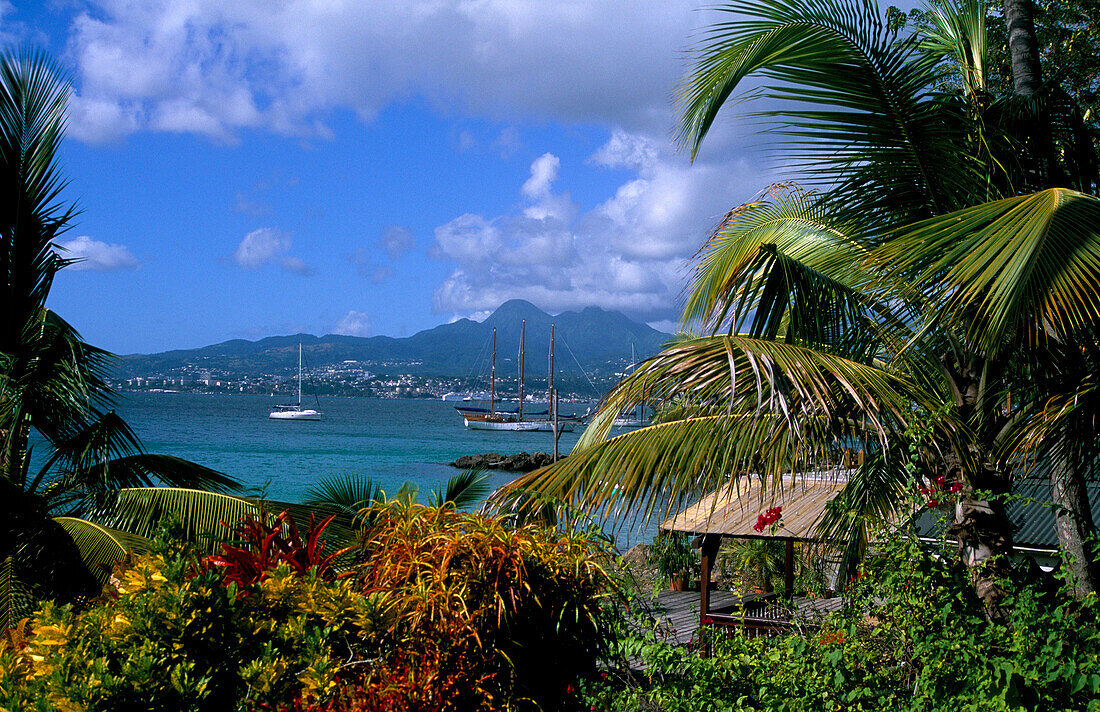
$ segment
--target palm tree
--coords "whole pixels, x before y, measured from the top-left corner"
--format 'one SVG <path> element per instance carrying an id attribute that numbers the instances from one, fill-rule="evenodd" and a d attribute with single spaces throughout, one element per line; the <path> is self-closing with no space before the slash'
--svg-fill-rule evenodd
<path id="1" fill-rule="evenodd" d="M 130 549 L 142 546 L 160 514 L 179 515 L 195 534 L 215 529 L 218 521 L 254 508 L 256 503 L 214 492 L 236 489 L 235 483 L 222 474 L 175 457 L 145 453 L 136 435 L 112 409 L 113 394 L 105 380 L 109 354 L 84 342 L 76 331 L 46 305 L 54 275 L 72 261 L 58 254 L 56 239 L 70 227 L 76 211 L 59 198 L 65 185 L 55 159 L 63 134 L 69 88 L 55 64 L 44 53 L 0 53 L 0 301 L 0 628 L 4 628 L 44 597 L 71 601 L 96 592 L 109 567 Z M 31 453 L 31 430 L 39 435 L 46 453 Z"/>
<path id="2" fill-rule="evenodd" d="M 798 103 L 761 112 L 815 194 L 782 185 L 771 197 L 731 211 L 700 252 L 683 321 L 705 335 L 682 341 L 643 364 L 610 394 L 570 458 L 521 480 L 520 485 L 600 505 L 665 511 L 750 472 L 778 484 L 782 475 L 809 471 L 834 458 L 839 449 L 859 446 L 868 454 L 841 494 L 826 531 L 847 541 L 854 556 L 866 545 L 868 524 L 897 518 L 912 475 L 928 484 L 940 477 L 966 487 L 956 510 L 955 529 L 966 563 L 973 567 L 977 591 L 994 613 L 1003 593 L 997 585 L 1013 534 L 999 496 L 1009 492 L 1018 458 L 1008 446 L 1017 420 L 1002 411 L 1007 392 L 1028 393 L 1022 351 L 1039 364 L 1046 348 L 1080 338 L 1093 345 L 1100 302 L 1100 200 L 1064 189 L 1004 198 L 1014 182 L 1010 164 L 998 158 L 1014 141 L 984 121 L 989 106 L 980 97 L 944 92 L 948 72 L 966 69 L 965 86 L 975 86 L 978 53 L 965 29 L 981 22 L 954 22 L 953 42 L 928 43 L 926 35 L 898 35 L 885 27 L 873 3 L 787 1 L 742 3 L 722 9 L 738 16 L 714 27 L 702 44 L 700 58 L 683 86 L 681 138 L 695 156 L 718 113 L 745 78 L 756 73 L 776 82 L 757 90 L 759 96 Z M 605 440 L 612 416 L 646 393 L 693 404 L 686 417 Z M 906 446 L 923 420 L 933 436 L 920 444 L 917 470 L 906 469 Z M 976 2 L 936 6 L 959 20 L 982 11 Z M 1048 394 L 1034 394 L 1018 412 L 1031 412 Z"/>

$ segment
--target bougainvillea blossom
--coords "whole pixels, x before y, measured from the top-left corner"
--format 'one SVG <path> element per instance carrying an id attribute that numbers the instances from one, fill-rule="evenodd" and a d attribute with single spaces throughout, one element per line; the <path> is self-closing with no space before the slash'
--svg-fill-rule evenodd
<path id="1" fill-rule="evenodd" d="M 782 516 L 782 506 L 777 506 L 768 509 L 763 513 L 759 515 L 756 522 L 753 527 L 756 532 L 761 533 L 767 528 L 777 526 Z"/>

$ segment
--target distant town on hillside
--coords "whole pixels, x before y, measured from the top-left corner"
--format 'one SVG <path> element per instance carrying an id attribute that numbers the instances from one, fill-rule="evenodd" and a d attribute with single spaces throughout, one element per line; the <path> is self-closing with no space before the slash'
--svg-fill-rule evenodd
<path id="1" fill-rule="evenodd" d="M 512 299 L 481 323 L 463 319 L 420 332 L 408 338 L 294 335 L 264 338 L 258 341 L 234 340 L 196 349 L 121 356 L 111 383 L 123 391 L 288 394 L 297 388 L 298 346 L 303 346 L 303 395 L 398 398 L 456 398 L 488 391 L 493 334 L 496 329 L 496 386 L 498 399 L 518 397 L 520 333 L 525 323 L 525 395 L 535 400 L 546 400 L 550 336 L 553 325 L 556 357 L 554 384 L 564 400 L 592 400 L 604 395 L 634 363 L 656 353 L 671 336 L 615 312 L 593 307 L 552 316 L 526 301 Z"/>

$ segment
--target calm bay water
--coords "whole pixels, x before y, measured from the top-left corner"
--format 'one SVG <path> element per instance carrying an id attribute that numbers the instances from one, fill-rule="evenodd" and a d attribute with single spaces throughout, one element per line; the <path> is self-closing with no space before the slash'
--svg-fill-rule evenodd
<path id="1" fill-rule="evenodd" d="M 493 451 L 503 453 L 552 451 L 552 434 L 540 432 L 503 432 L 466 430 L 452 403 L 432 400 L 390 400 L 363 398 L 327 398 L 319 403 L 324 416 L 320 422 L 271 420 L 266 416 L 273 399 L 264 396 L 167 393 L 122 393 L 117 410 L 138 434 L 148 451 L 179 456 L 226 473 L 247 487 L 264 489 L 272 499 L 300 501 L 317 480 L 331 474 L 348 472 L 367 475 L 393 494 L 405 480 L 415 482 L 423 492 L 441 486 L 458 471 L 446 464 L 461 456 Z M 560 436 L 559 449 L 567 454 L 580 436 L 580 430 Z M 494 488 L 516 477 L 514 473 L 490 473 Z M 641 536 L 620 532 L 617 539 L 623 549 Z M 562 412 L 573 412 L 573 404 L 562 404 Z"/>

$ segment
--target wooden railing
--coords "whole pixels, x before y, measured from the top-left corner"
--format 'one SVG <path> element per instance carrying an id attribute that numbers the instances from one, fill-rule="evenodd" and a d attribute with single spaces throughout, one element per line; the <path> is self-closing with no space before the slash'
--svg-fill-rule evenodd
<path id="1" fill-rule="evenodd" d="M 737 629 L 748 638 L 784 636 L 794 632 L 816 630 L 820 628 L 819 624 L 798 618 L 788 602 L 772 595 L 749 598 L 739 604 L 708 612 L 702 622 L 717 629 L 731 631 Z"/>

